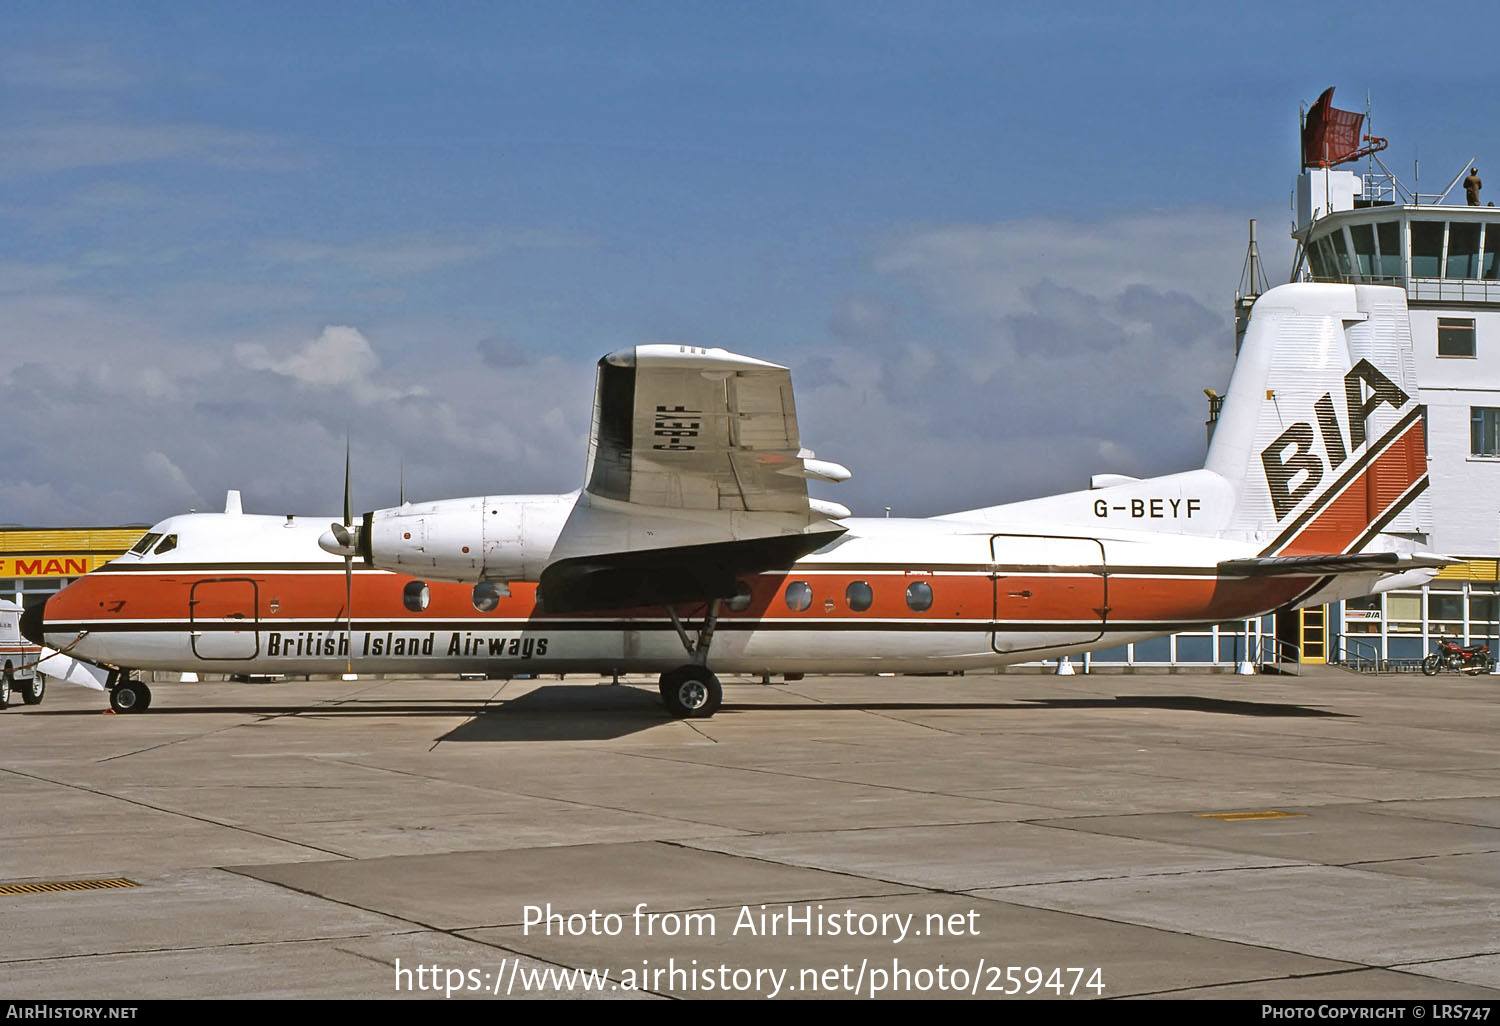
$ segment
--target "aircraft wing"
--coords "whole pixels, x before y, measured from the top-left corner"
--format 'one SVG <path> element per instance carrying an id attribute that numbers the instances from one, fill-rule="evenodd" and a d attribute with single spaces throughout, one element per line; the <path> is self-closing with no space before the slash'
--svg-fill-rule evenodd
<path id="1" fill-rule="evenodd" d="M 599 363 L 585 489 L 539 582 L 542 602 L 549 611 L 659 604 L 733 595 L 736 575 L 790 566 L 796 559 L 828 543 L 844 530 L 836 521 L 851 515 L 843 506 L 808 496 L 808 480 L 841 481 L 851 476 L 843 466 L 820 460 L 801 446 L 789 369 L 720 349 L 658 344 L 638 346 L 607 355 Z"/>
<path id="2" fill-rule="evenodd" d="M 1394 552 L 1369 552 L 1350 554 L 1319 554 L 1288 557 L 1263 557 L 1236 559 L 1220 562 L 1218 568 L 1222 576 L 1238 578 L 1289 576 L 1324 576 L 1351 573 L 1396 573 L 1418 569 L 1435 569 L 1458 561 L 1449 558 L 1427 554 L 1405 554 Z"/>

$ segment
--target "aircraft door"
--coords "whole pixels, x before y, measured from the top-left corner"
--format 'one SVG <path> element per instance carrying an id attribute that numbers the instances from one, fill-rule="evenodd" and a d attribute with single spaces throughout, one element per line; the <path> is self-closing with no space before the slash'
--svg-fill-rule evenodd
<path id="1" fill-rule="evenodd" d="M 1102 638 L 1108 612 L 1107 564 L 1103 544 L 1096 539 L 1016 534 L 994 535 L 991 540 L 994 599 L 993 651 L 1007 654 L 1065 646 L 1085 645 Z"/>
<path id="2" fill-rule="evenodd" d="M 259 653 L 258 633 L 258 586 L 254 580 L 247 578 L 205 579 L 194 584 L 190 592 L 190 632 L 194 654 L 205 660 L 241 660 L 255 658 Z"/>

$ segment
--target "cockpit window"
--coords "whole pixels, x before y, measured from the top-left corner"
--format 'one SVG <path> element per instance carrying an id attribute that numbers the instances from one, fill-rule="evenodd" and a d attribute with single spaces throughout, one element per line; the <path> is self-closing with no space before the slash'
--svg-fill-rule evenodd
<path id="1" fill-rule="evenodd" d="M 178 536 L 175 534 L 168 534 L 154 550 L 154 554 L 164 554 L 176 548 L 178 543 Z"/>
<path id="2" fill-rule="evenodd" d="M 159 533 L 147 533 L 129 550 L 131 554 L 143 555 L 151 549 L 163 536 Z"/>

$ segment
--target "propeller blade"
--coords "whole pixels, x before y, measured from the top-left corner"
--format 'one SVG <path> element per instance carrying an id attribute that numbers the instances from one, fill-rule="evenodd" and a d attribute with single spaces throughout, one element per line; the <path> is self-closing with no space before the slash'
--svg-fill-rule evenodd
<path id="1" fill-rule="evenodd" d="M 346 432 L 346 455 L 344 485 L 343 526 L 347 528 L 353 526 L 353 517 L 351 491 L 350 456 L 350 438 Z"/>

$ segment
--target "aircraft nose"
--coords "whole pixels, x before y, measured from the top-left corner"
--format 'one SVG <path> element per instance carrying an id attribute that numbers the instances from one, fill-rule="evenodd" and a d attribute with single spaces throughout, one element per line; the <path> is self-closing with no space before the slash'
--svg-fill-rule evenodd
<path id="1" fill-rule="evenodd" d="M 43 636 L 44 628 L 44 615 L 45 603 L 38 603 L 25 609 L 19 619 L 19 628 L 22 635 L 29 641 L 37 645 L 44 644 Z"/>

